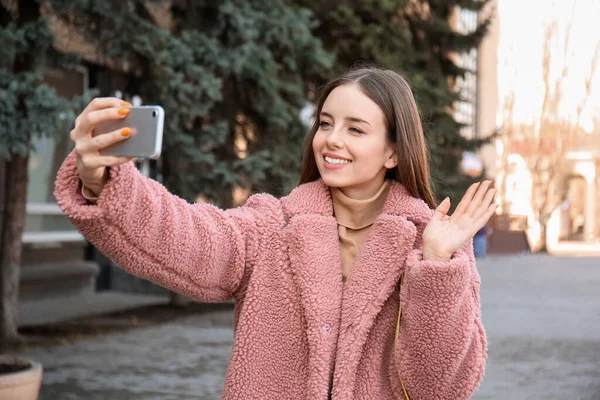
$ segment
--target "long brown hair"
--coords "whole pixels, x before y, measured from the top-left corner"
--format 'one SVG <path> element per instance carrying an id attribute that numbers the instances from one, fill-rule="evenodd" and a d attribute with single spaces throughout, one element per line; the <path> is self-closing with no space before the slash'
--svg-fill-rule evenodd
<path id="1" fill-rule="evenodd" d="M 420 116 L 411 88 L 405 79 L 394 71 L 372 67 L 364 67 L 358 69 L 350 70 L 340 77 L 330 82 L 323 87 L 317 104 L 315 121 L 305 138 L 303 151 L 300 184 L 311 182 L 320 178 L 312 145 L 313 139 L 319 127 L 319 120 L 323 105 L 328 96 L 336 87 L 349 83 L 357 84 L 360 90 L 378 105 L 384 113 L 388 140 L 396 145 L 398 161 L 396 168 L 388 170 L 385 179 L 394 179 L 403 185 L 412 196 L 423 199 L 432 209 L 437 206 L 430 185 L 429 154 L 427 147 Z"/>

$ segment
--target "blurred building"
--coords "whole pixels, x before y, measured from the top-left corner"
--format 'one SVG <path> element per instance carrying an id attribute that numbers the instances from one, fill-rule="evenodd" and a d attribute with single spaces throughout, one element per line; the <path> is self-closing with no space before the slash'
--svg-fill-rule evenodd
<path id="1" fill-rule="evenodd" d="M 594 131 L 589 134 L 578 135 L 568 149 L 564 163 L 564 173 L 558 177 L 561 188 L 561 202 L 552 212 L 546 229 L 546 246 L 549 253 L 557 255 L 600 256 L 600 223 L 599 204 L 600 200 L 598 171 L 600 171 L 600 131 Z"/>
<path id="2" fill-rule="evenodd" d="M 510 231 L 522 230 L 526 232 L 529 246 L 533 252 L 545 248 L 551 254 L 588 256 L 600 254 L 600 218 L 598 204 L 598 168 L 600 164 L 600 120 L 597 115 L 600 98 L 598 94 L 599 72 L 600 31 L 588 29 L 600 7 L 597 2 L 546 2 L 534 0 L 525 4 L 499 0 L 502 30 L 500 38 L 499 91 L 498 123 L 502 125 L 502 135 L 497 141 L 496 185 L 501 189 L 501 208 L 495 222 Z M 528 28 L 528 35 L 521 34 L 525 23 Z"/>
<path id="3" fill-rule="evenodd" d="M 461 132 L 468 138 L 485 138 L 499 130 L 500 136 L 477 153 L 483 166 L 483 177 L 496 180 L 496 186 L 502 193 L 497 200 L 501 206 L 489 222 L 489 251 L 493 253 L 507 253 L 537 251 L 545 241 L 550 254 L 600 255 L 600 217 L 598 205 L 599 193 L 597 172 L 600 165 L 600 122 L 587 132 L 580 128 L 566 123 L 552 123 L 550 119 L 542 121 L 541 115 L 534 116 L 534 123 L 500 127 L 507 121 L 499 122 L 500 107 L 508 107 L 499 101 L 499 47 L 501 39 L 499 6 L 503 6 L 503 0 L 494 0 L 480 14 L 467 10 L 457 10 L 453 18 L 457 30 L 466 33 L 474 31 L 481 20 L 489 15 L 490 10 L 496 9 L 487 36 L 479 48 L 455 56 L 454 60 L 469 71 L 457 82 L 462 100 L 456 103 L 455 118 L 466 125 Z M 540 154 L 559 154 L 565 153 L 557 165 L 544 166 L 544 159 Z M 540 221 L 539 209 L 553 206 L 545 232 Z M 470 159 L 473 155 L 465 154 L 465 165 L 477 165 Z M 502 68 L 518 68 L 510 65 L 523 60 L 512 59 Z M 542 60 L 531 58 L 528 62 L 541 64 Z M 564 55 L 559 51 L 555 56 L 560 59 Z M 508 32 L 518 38 L 516 32 Z M 537 170 L 531 171 L 534 163 Z M 474 175 L 473 171 L 464 171 Z"/>
<path id="4" fill-rule="evenodd" d="M 498 103 L 497 70 L 498 61 L 497 53 L 499 34 L 498 18 L 496 14 L 492 19 L 487 35 L 480 46 L 469 51 L 457 55 L 453 58 L 457 64 L 468 70 L 464 77 L 458 80 L 457 85 L 460 90 L 461 101 L 457 102 L 455 109 L 455 119 L 466 125 L 462 130 L 463 135 L 468 138 L 485 138 L 497 131 L 496 114 Z M 488 17 L 494 10 L 497 5 L 497 0 L 493 0 L 479 13 L 468 10 L 457 10 L 453 20 L 457 30 L 463 33 L 470 33 L 474 31 L 479 23 Z M 485 177 L 494 178 L 496 171 L 496 154 L 494 145 L 490 144 L 481 148 L 477 155 L 482 160 Z"/>
<path id="5" fill-rule="evenodd" d="M 46 137 L 40 137 L 33 142 L 34 150 L 30 155 L 25 231 L 22 238 L 23 246 L 20 295 L 22 300 L 33 300 L 43 297 L 76 293 L 93 290 L 94 279 L 98 272 L 96 263 L 84 261 L 84 252 L 86 248 L 86 242 L 83 237 L 64 216 L 53 197 L 54 181 L 58 169 L 71 149 L 71 145 L 66 133 L 64 139 L 59 141 Z M 83 94 L 88 85 L 88 69 L 81 67 L 71 71 L 57 70 L 45 71 L 45 81 L 54 88 L 60 96 L 70 97 Z M 64 126 L 65 132 L 69 132 L 72 127 Z"/>
<path id="6" fill-rule="evenodd" d="M 454 56 L 456 64 L 468 70 L 464 77 L 458 80 L 457 86 L 460 90 L 460 100 L 455 104 L 455 119 L 465 125 L 461 131 L 466 138 L 481 139 L 487 138 L 498 132 L 497 111 L 499 106 L 498 95 L 498 50 L 500 35 L 499 17 L 497 12 L 498 0 L 493 0 L 479 13 L 468 10 L 457 10 L 453 18 L 457 30 L 464 33 L 472 33 L 480 22 L 493 15 L 487 35 L 479 47 Z M 518 253 L 528 251 L 529 247 L 522 218 L 505 215 L 494 215 L 490 221 L 487 232 L 489 253 Z M 464 166 L 471 165 L 472 169 L 462 171 L 472 176 L 480 176 L 480 180 L 487 179 L 497 180 L 499 162 L 495 139 L 484 146 L 475 154 L 465 153 Z M 480 158 L 478 163 L 473 160 L 474 156 Z"/>

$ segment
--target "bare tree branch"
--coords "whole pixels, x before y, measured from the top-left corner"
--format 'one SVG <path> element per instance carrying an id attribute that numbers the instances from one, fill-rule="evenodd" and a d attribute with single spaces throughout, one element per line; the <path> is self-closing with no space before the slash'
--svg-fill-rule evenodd
<path id="1" fill-rule="evenodd" d="M 545 227 L 552 212 L 564 198 L 565 165 L 567 152 L 571 149 L 574 141 L 581 131 L 581 118 L 587 107 L 600 62 L 600 37 L 593 53 L 589 71 L 583 79 L 585 91 L 577 103 L 575 118 L 570 120 L 561 113 L 564 100 L 564 90 L 567 79 L 573 79 L 569 69 L 574 55 L 574 46 L 572 32 L 574 19 L 573 15 L 562 31 L 556 20 L 545 27 L 542 54 L 542 84 L 544 88 L 539 117 L 531 126 L 518 125 L 514 120 L 515 97 L 519 95 L 512 92 L 505 98 L 503 110 L 504 115 L 502 141 L 504 151 L 501 160 L 505 172 L 502 184 L 505 192 L 506 173 L 508 169 L 508 154 L 513 153 L 520 153 L 527 162 L 532 178 L 532 207 L 536 222 L 542 227 L 542 236 L 545 236 Z M 562 46 L 561 53 L 557 60 L 556 49 Z M 556 62 L 562 63 L 558 72 L 554 68 Z M 508 213 L 507 204 L 503 204 L 503 210 Z"/>

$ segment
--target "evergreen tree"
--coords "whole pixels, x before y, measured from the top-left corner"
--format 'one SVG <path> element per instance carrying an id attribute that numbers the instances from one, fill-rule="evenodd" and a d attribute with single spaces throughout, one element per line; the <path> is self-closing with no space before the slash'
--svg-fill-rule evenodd
<path id="1" fill-rule="evenodd" d="M 21 0 L 14 2 L 0 2 L 0 87 L 0 303 L 0 340 L 4 343 L 18 339 L 17 319 L 21 250 L 21 240 L 25 223 L 27 188 L 27 171 L 29 155 L 32 150 L 33 139 L 42 135 L 55 136 L 64 134 L 73 117 L 68 100 L 56 95 L 53 89 L 42 83 L 44 68 L 69 65 L 74 59 L 58 53 L 53 48 L 53 35 L 43 14 L 41 4 L 34 0 Z"/>
<path id="2" fill-rule="evenodd" d="M 331 61 L 311 32 L 313 22 L 307 9 L 289 7 L 284 1 L 275 0 L 260 2 L 224 0 L 154 2 L 138 1 L 115 2 L 107 0 L 52 0 L 53 9 L 61 19 L 72 26 L 107 57 L 114 68 L 128 72 L 131 82 L 146 104 L 161 104 L 166 110 L 166 122 L 162 161 L 162 171 L 165 185 L 176 194 L 192 201 L 201 193 L 222 207 L 232 206 L 232 188 L 236 186 L 254 191 L 264 190 L 281 195 L 297 183 L 301 142 L 305 132 L 299 117 L 306 100 L 306 78 L 319 68 L 327 68 Z"/>
<path id="3" fill-rule="evenodd" d="M 104 66 L 128 73 L 128 92 L 140 94 L 145 104 L 160 104 L 166 111 L 161 169 L 163 182 L 170 191 L 192 202 L 201 195 L 222 208 L 234 206 L 232 193 L 235 186 L 248 192 L 265 191 L 278 195 L 284 194 L 297 184 L 301 145 L 306 130 L 300 121 L 300 110 L 306 103 L 305 78 L 319 68 L 327 68 L 331 60 L 311 31 L 312 22 L 309 10 L 293 8 L 283 1 L 275 0 L 260 2 L 228 0 L 189 1 L 185 0 L 162 1 L 52 0 L 53 10 L 58 18 L 82 36 L 87 44 L 96 48 L 109 61 Z M 185 302 L 173 294 L 172 303 Z"/>
<path id="4" fill-rule="evenodd" d="M 433 185 L 439 199 L 450 196 L 454 206 L 458 203 L 467 186 L 472 183 L 472 179 L 459 175 L 458 168 L 464 151 L 471 151 L 480 147 L 485 141 L 479 140 L 468 140 L 459 133 L 463 126 L 456 121 L 451 111 L 460 99 L 457 78 L 463 76 L 467 70 L 457 65 L 453 58 L 459 53 L 478 47 L 485 35 L 489 22 L 489 18 L 478 24 L 476 29 L 470 32 L 462 33 L 453 28 L 451 21 L 458 8 L 479 12 L 490 0 L 364 0 L 352 2 L 316 2 L 308 0 L 297 0 L 298 5 L 310 8 L 320 23 L 314 33 L 336 57 L 333 69 L 319 71 L 319 75 L 311 77 L 317 86 L 359 62 L 369 63 L 394 70 L 406 76 L 414 90 L 418 105 L 424 121 L 425 132 L 431 153 Z"/>

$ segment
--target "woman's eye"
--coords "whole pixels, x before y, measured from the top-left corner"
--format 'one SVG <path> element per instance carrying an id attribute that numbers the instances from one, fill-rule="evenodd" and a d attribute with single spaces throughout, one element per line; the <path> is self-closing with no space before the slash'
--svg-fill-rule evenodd
<path id="1" fill-rule="evenodd" d="M 357 128 L 352 127 L 350 128 L 349 129 L 349 130 L 355 133 L 361 134 L 365 133 Z"/>
<path id="2" fill-rule="evenodd" d="M 330 127 L 331 125 L 331 124 L 325 121 L 321 121 L 319 124 L 320 127 L 323 128 Z"/>

